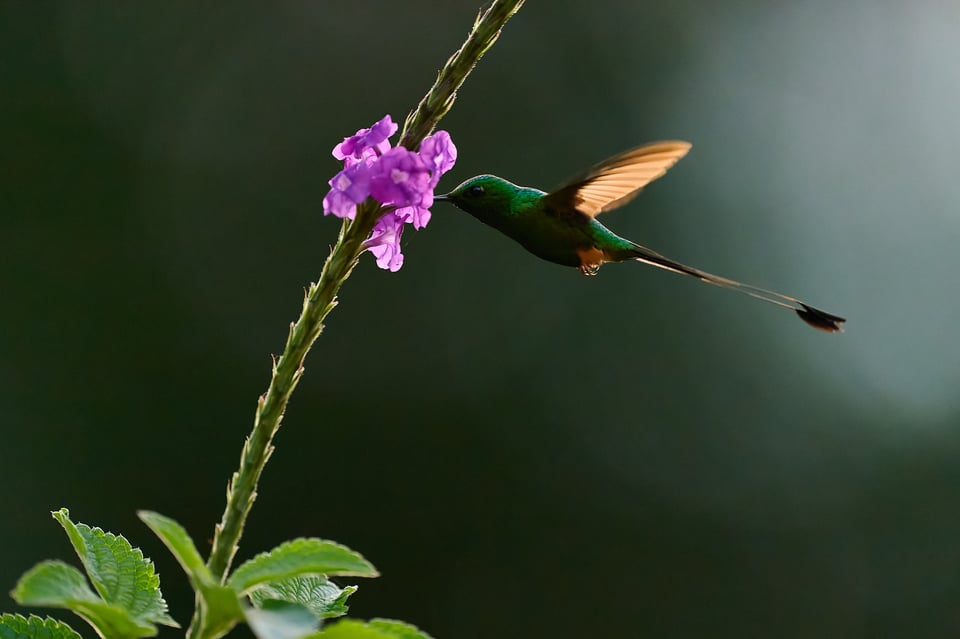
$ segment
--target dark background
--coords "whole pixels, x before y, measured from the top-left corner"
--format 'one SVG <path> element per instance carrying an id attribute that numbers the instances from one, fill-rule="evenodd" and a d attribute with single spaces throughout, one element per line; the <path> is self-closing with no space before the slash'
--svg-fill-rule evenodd
<path id="1" fill-rule="evenodd" d="M 608 265 L 596 279 L 536 259 L 464 214 L 438 205 L 428 230 L 405 236 L 406 266 L 390 275 L 364 256 L 313 353 L 282 428 L 240 551 L 241 560 L 299 534 L 335 539 L 362 552 L 384 573 L 353 596 L 353 615 L 398 617 L 444 637 L 946 637 L 960 632 L 960 312 L 956 284 L 960 237 L 960 10 L 953 0 L 836 1 L 529 2 L 477 68 L 445 122 L 461 153 L 442 190 L 483 171 L 546 189 L 624 147 L 666 137 L 693 141 L 691 154 L 629 207 L 603 220 L 620 233 L 689 264 L 798 296 L 850 319 L 845 335 L 825 335 L 771 306 L 636 264 Z M 401 121 L 470 28 L 478 2 L 315 1 L 272 3 L 160 3 L 8 2 L 0 5 L 0 400 L 4 441 L 0 573 L 5 590 L 35 561 L 72 554 L 49 510 L 68 505 L 75 519 L 124 534 L 156 561 L 174 617 L 186 624 L 193 604 L 179 567 L 134 515 L 142 507 L 181 520 L 205 551 L 271 363 L 339 228 L 319 204 L 338 165 L 328 152 L 341 138 L 389 113 Z"/>

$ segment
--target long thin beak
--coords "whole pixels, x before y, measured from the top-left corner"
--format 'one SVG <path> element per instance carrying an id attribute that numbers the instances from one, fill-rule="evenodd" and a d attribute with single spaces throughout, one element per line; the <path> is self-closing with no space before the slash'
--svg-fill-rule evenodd
<path id="1" fill-rule="evenodd" d="M 450 194 L 445 194 L 443 195 L 434 195 L 434 201 L 449 201 L 449 197 L 447 196 Z"/>

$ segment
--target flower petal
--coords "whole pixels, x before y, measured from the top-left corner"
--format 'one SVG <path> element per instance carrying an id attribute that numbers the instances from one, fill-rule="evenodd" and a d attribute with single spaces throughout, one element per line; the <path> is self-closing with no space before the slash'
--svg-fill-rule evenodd
<path id="1" fill-rule="evenodd" d="M 403 224 L 403 220 L 398 217 L 394 211 L 386 214 L 378 220 L 369 238 L 364 242 L 364 246 L 373 253 L 380 268 L 394 272 L 400 269 L 403 263 L 403 257 L 400 246 Z"/>
<path id="2" fill-rule="evenodd" d="M 324 214 L 332 214 L 338 217 L 353 219 L 356 211 L 356 205 L 364 201 L 370 194 L 370 183 L 372 175 L 373 159 L 350 164 L 328 182 L 331 187 L 330 191 L 324 198 L 323 202 Z"/>
<path id="3" fill-rule="evenodd" d="M 377 200 L 385 204 L 390 204 L 398 207 L 419 206 L 427 195 L 432 204 L 432 191 L 430 169 L 419 155 L 402 147 L 395 147 L 386 152 L 373 166 L 370 184 L 370 193 Z"/>
<path id="4" fill-rule="evenodd" d="M 394 213 L 405 222 L 413 225 L 415 229 L 419 230 L 425 227 L 429 222 L 432 215 L 428 207 L 423 206 L 399 207 Z"/>
<path id="5" fill-rule="evenodd" d="M 391 146 L 387 140 L 398 130 L 398 125 L 392 121 L 389 114 L 369 128 L 361 129 L 354 135 L 346 138 L 339 144 L 334 147 L 332 154 L 336 159 L 348 161 L 348 157 L 358 160 L 363 159 L 365 153 L 369 151 L 379 154 L 385 153 Z"/>
<path id="6" fill-rule="evenodd" d="M 421 143 L 419 153 L 432 171 L 432 183 L 435 188 L 441 175 L 448 171 L 455 164 L 457 157 L 457 149 L 447 131 L 441 130 L 425 138 Z"/>

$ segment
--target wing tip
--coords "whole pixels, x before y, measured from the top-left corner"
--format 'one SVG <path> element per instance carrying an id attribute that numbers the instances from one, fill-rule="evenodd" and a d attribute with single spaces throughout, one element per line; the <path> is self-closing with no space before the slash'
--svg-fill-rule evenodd
<path id="1" fill-rule="evenodd" d="M 684 140 L 675 139 L 673 140 L 662 140 L 645 144 L 624 153 L 625 154 L 637 151 L 644 150 L 647 152 L 654 152 L 658 149 L 667 150 L 676 150 L 681 153 L 679 157 L 683 157 L 692 147 L 692 143 Z"/>
<path id="2" fill-rule="evenodd" d="M 684 140 L 675 139 L 673 140 L 664 140 L 650 144 L 649 146 L 659 145 L 675 147 L 679 149 L 683 149 L 685 153 L 692 148 L 692 143 Z"/>
<path id="3" fill-rule="evenodd" d="M 827 332 L 843 332 L 843 325 L 846 321 L 846 319 L 826 312 L 803 303 L 800 303 L 801 309 L 794 310 L 801 319 L 814 328 Z"/>

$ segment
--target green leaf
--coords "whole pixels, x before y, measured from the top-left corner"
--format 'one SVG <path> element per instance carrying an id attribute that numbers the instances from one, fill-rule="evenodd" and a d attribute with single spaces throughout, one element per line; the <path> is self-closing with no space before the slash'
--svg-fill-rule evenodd
<path id="1" fill-rule="evenodd" d="M 74 602 L 87 601 L 97 602 L 101 599 L 92 591 L 86 579 L 78 569 L 63 562 L 49 560 L 36 565 L 21 577 L 11 595 L 18 604 L 28 606 L 45 606 L 71 608 Z"/>
<path id="2" fill-rule="evenodd" d="M 396 639 L 432 639 L 431 636 L 410 624 L 396 620 L 376 618 L 370 621 L 368 625 L 372 628 L 385 633 Z"/>
<path id="3" fill-rule="evenodd" d="M 69 518 L 69 511 L 64 508 L 51 514 L 63 526 L 94 587 L 107 604 L 118 606 L 127 611 L 139 622 L 150 624 L 156 623 L 174 627 L 180 627 L 167 613 L 167 607 L 159 588 L 159 578 L 151 561 L 145 558 L 139 549 L 133 547 L 124 537 L 82 524 L 74 524 Z"/>
<path id="4" fill-rule="evenodd" d="M 357 590 L 357 586 L 348 586 L 342 589 L 321 575 L 293 577 L 261 585 L 250 592 L 249 597 L 255 607 L 263 607 L 265 602 L 277 600 L 301 604 L 306 607 L 318 618 L 332 618 L 344 615 L 348 610 L 346 599 Z"/>
<path id="5" fill-rule="evenodd" d="M 157 635 L 157 626 L 136 619 L 124 608 L 98 600 L 93 602 L 81 601 L 72 603 L 70 609 L 90 624 L 101 637 L 112 639 L 138 639 L 144 637 L 152 637 Z"/>
<path id="6" fill-rule="evenodd" d="M 304 606 L 296 603 L 274 600 L 263 601 L 264 607 L 246 610 L 246 618 L 251 629 L 259 639 L 299 639 L 317 631 L 320 625 L 320 621 L 311 610 Z"/>
<path id="7" fill-rule="evenodd" d="M 312 635 L 310 639 L 431 639 L 430 636 L 411 625 L 399 621 L 384 619 L 374 619 L 368 623 L 347 619 L 325 627 L 321 632 Z"/>
<path id="8" fill-rule="evenodd" d="M 140 511 L 137 516 L 161 539 L 183 568 L 195 590 L 200 594 L 200 626 L 203 630 L 201 634 L 206 637 L 218 637 L 225 634 L 244 618 L 243 610 L 238 595 L 233 589 L 216 583 L 187 532 L 179 523 L 172 519 L 151 511 Z"/>
<path id="9" fill-rule="evenodd" d="M 49 617 L 43 618 L 33 615 L 28 618 L 14 614 L 1 614 L 0 619 L 0 639 L 81 639 L 80 635 L 65 623 Z"/>
<path id="10" fill-rule="evenodd" d="M 138 516 L 164 543 L 180 564 L 195 587 L 201 583 L 214 583 L 212 576 L 187 531 L 176 521 L 152 511 L 139 511 Z"/>
<path id="11" fill-rule="evenodd" d="M 357 553 L 334 542 L 310 538 L 301 538 L 283 544 L 266 553 L 262 553 L 239 567 L 230 577 L 227 584 L 238 593 L 245 593 L 255 586 L 269 582 L 276 582 L 289 577 L 301 575 L 331 575 L 375 577 L 379 574 L 373 566 Z"/>
<path id="12" fill-rule="evenodd" d="M 199 587 L 200 598 L 199 609 L 201 630 L 197 636 L 213 639 L 224 635 L 232 629 L 236 624 L 244 619 L 244 612 L 238 595 L 234 590 L 226 586 L 203 584 Z"/>
<path id="13" fill-rule="evenodd" d="M 321 615 L 322 618 L 336 618 L 347 614 L 350 607 L 346 605 L 346 601 L 353 593 L 357 591 L 358 587 L 354 585 L 350 585 L 343 588 L 338 596 L 326 606 L 326 610 Z M 336 587 L 332 582 L 330 585 Z"/>
<path id="14" fill-rule="evenodd" d="M 91 624 L 102 637 L 122 637 L 131 639 L 157 635 L 157 630 L 153 624 L 137 619 L 125 608 L 105 602 L 91 590 L 83 574 L 75 568 L 59 561 L 47 561 L 39 564 L 23 575 L 11 595 L 20 605 L 57 607 L 70 610 Z"/>
<path id="15" fill-rule="evenodd" d="M 365 623 L 360 621 L 349 619 L 345 619 L 324 627 L 322 631 L 311 636 L 310 639 L 390 639 L 391 635 L 383 633 L 380 631 L 370 627 Z"/>

